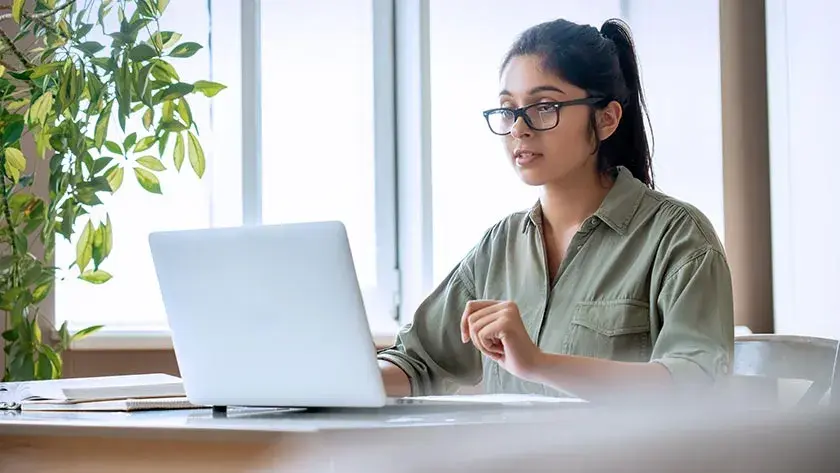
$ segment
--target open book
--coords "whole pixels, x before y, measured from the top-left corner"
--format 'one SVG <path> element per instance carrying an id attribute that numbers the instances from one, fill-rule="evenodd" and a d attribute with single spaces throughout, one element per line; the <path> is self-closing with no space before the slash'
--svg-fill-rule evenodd
<path id="1" fill-rule="evenodd" d="M 0 383 L 0 402 L 7 408 L 17 408 L 29 402 L 42 401 L 73 403 L 108 400 L 174 397 L 181 397 L 185 395 L 183 384 L 180 378 L 164 374 L 143 374 L 86 378 L 77 378 L 20 382 Z"/>

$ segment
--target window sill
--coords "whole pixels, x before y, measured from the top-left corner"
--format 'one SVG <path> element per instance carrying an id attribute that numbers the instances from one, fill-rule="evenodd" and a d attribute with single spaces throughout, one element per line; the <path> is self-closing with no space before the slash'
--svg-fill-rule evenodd
<path id="1" fill-rule="evenodd" d="M 120 330 L 114 329 L 110 330 L 106 329 L 90 335 L 78 341 L 71 343 L 70 351 L 96 351 L 129 350 L 172 350 L 173 347 L 170 332 L 164 329 L 126 329 Z M 396 337 L 396 333 L 373 333 L 374 344 L 379 348 L 392 345 Z"/>

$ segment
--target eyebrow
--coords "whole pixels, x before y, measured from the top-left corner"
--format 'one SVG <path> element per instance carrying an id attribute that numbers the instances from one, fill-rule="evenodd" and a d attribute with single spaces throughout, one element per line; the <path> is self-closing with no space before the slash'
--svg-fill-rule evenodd
<path id="1" fill-rule="evenodd" d="M 535 95 L 541 92 L 547 92 L 545 91 L 554 92 L 565 94 L 563 90 L 557 87 L 549 85 L 542 85 L 532 88 L 528 93 L 528 95 Z M 502 90 L 499 95 L 501 96 L 506 95 L 510 96 L 514 95 L 507 90 Z"/>

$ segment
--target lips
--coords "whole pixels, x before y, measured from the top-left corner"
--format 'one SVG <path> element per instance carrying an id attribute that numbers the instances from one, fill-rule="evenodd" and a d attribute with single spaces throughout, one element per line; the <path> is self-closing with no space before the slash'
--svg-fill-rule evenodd
<path id="1" fill-rule="evenodd" d="M 514 153 L 514 159 L 517 166 L 525 166 L 531 163 L 542 156 L 542 154 L 531 150 L 517 149 Z"/>

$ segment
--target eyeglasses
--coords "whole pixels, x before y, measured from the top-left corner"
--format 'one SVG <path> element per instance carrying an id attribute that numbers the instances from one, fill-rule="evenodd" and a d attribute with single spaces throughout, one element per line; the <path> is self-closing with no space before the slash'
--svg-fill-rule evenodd
<path id="1" fill-rule="evenodd" d="M 588 97 L 586 98 L 553 102 L 540 102 L 516 109 L 506 108 L 497 108 L 484 111 L 483 114 L 491 131 L 498 135 L 508 135 L 519 117 L 523 118 L 528 127 L 535 131 L 546 131 L 554 128 L 560 123 L 560 111 L 562 107 L 582 104 L 591 105 L 603 101 L 604 97 Z"/>

